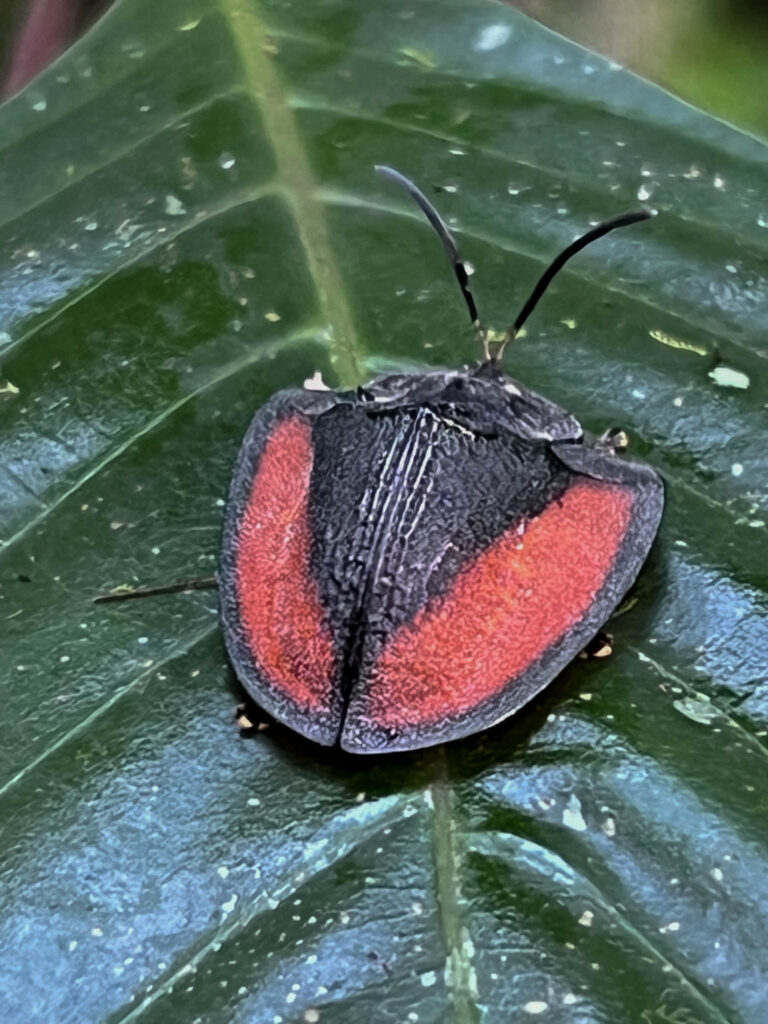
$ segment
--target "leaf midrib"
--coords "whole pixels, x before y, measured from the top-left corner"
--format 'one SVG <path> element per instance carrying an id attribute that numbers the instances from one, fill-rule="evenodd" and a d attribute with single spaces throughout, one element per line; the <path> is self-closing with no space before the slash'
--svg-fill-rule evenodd
<path id="1" fill-rule="evenodd" d="M 270 56 L 268 35 L 254 5 L 243 0 L 217 0 L 226 21 L 245 77 L 247 88 L 258 104 L 265 133 L 271 144 L 276 161 L 276 181 L 285 188 L 321 307 L 332 334 L 331 346 L 332 358 L 341 386 L 348 389 L 362 383 L 365 375 L 362 348 L 347 299 L 342 276 L 337 264 L 322 206 L 314 197 L 315 183 L 311 167 L 277 70 Z"/>

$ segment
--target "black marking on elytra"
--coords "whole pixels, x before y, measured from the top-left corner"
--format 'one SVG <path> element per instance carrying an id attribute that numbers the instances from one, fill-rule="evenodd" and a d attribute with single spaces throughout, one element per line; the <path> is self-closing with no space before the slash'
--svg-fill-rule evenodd
<path id="1" fill-rule="evenodd" d="M 314 464 L 311 483 L 312 569 L 343 657 L 342 689 L 348 694 L 360 671 L 363 644 L 367 661 L 372 660 L 388 637 L 437 596 L 448 592 L 460 569 L 510 527 L 531 520 L 561 496 L 575 477 L 551 451 L 549 441 L 519 436 L 504 428 L 503 417 L 492 420 L 484 404 L 475 412 L 470 404 L 452 404 L 461 378 L 453 377 L 439 397 L 428 405 L 412 403 L 409 397 L 380 407 L 364 403 L 340 404 L 316 420 L 313 429 Z M 420 378 L 410 378 L 418 392 L 428 383 Z M 502 391 L 506 416 L 513 396 Z"/>

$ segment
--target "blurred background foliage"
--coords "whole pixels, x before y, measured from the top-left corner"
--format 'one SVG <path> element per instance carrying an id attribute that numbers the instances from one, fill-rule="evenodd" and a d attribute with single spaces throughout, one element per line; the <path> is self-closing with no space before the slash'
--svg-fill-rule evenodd
<path id="1" fill-rule="evenodd" d="M 656 82 L 687 101 L 764 138 L 768 137 L 768 59 L 768 4 L 760 0 L 596 0 L 523 0 L 511 4 L 559 33 L 618 62 L 646 78 Z"/>
<path id="2" fill-rule="evenodd" d="M 763 138 L 768 138 L 768 59 L 768 5 L 762 0 L 554 0 L 509 0 L 510 4 L 567 37 L 618 62 L 675 93 L 683 99 Z M 0 5 L 0 95 L 12 94 L 60 52 L 108 6 L 111 0 L 4 0 Z"/>

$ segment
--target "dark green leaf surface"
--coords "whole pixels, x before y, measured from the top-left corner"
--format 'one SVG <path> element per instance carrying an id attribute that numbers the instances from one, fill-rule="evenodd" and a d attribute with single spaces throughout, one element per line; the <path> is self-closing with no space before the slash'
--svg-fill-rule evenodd
<path id="1" fill-rule="evenodd" d="M 764 147 L 493 3 L 416 0 L 395 6 L 336 0 L 122 0 L 88 36 L 0 113 L 0 613 L 3 637 L 0 809 L 2 884 L 0 1020 L 31 1022 L 504 1023 L 538 1018 L 561 1024 L 764 1024 L 768 967 L 768 873 L 765 518 L 768 282 L 768 153 Z M 230 466 L 251 414 L 272 392 L 313 375 L 348 386 L 387 366 L 456 365 L 477 355 L 438 242 L 406 200 L 371 173 L 375 161 L 395 164 L 436 196 L 477 270 L 475 289 L 486 321 L 508 324 L 547 259 L 593 221 L 648 202 L 664 215 L 598 243 L 558 280 L 508 359 L 511 372 L 575 412 L 593 432 L 619 423 L 668 483 L 668 513 L 631 608 L 615 621 L 616 655 L 603 663 L 578 663 L 518 719 L 446 748 L 374 760 L 323 752 L 276 725 L 240 738 L 232 718 L 239 691 L 226 667 L 212 593 L 93 607 L 90 597 L 111 585 L 162 582 L 213 571 Z"/>

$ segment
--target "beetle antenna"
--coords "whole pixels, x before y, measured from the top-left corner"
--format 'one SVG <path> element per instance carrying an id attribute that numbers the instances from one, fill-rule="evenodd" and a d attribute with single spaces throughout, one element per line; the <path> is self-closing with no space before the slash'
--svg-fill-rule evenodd
<path id="1" fill-rule="evenodd" d="M 600 223 L 573 242 L 560 253 L 547 268 L 539 279 L 512 326 L 507 330 L 495 357 L 496 360 L 500 359 L 507 344 L 516 337 L 556 275 L 570 259 L 589 244 L 616 229 L 649 219 L 656 215 L 657 211 L 645 208 L 637 211 L 628 212 Z"/>
<path id="2" fill-rule="evenodd" d="M 393 168 L 383 165 L 374 165 L 377 172 L 405 189 L 420 208 L 439 237 L 450 261 L 469 312 L 471 322 L 484 346 L 486 357 L 489 357 L 486 334 L 480 322 L 475 301 L 469 286 L 467 267 L 460 255 L 454 236 L 435 208 L 417 186 L 405 176 Z"/>

